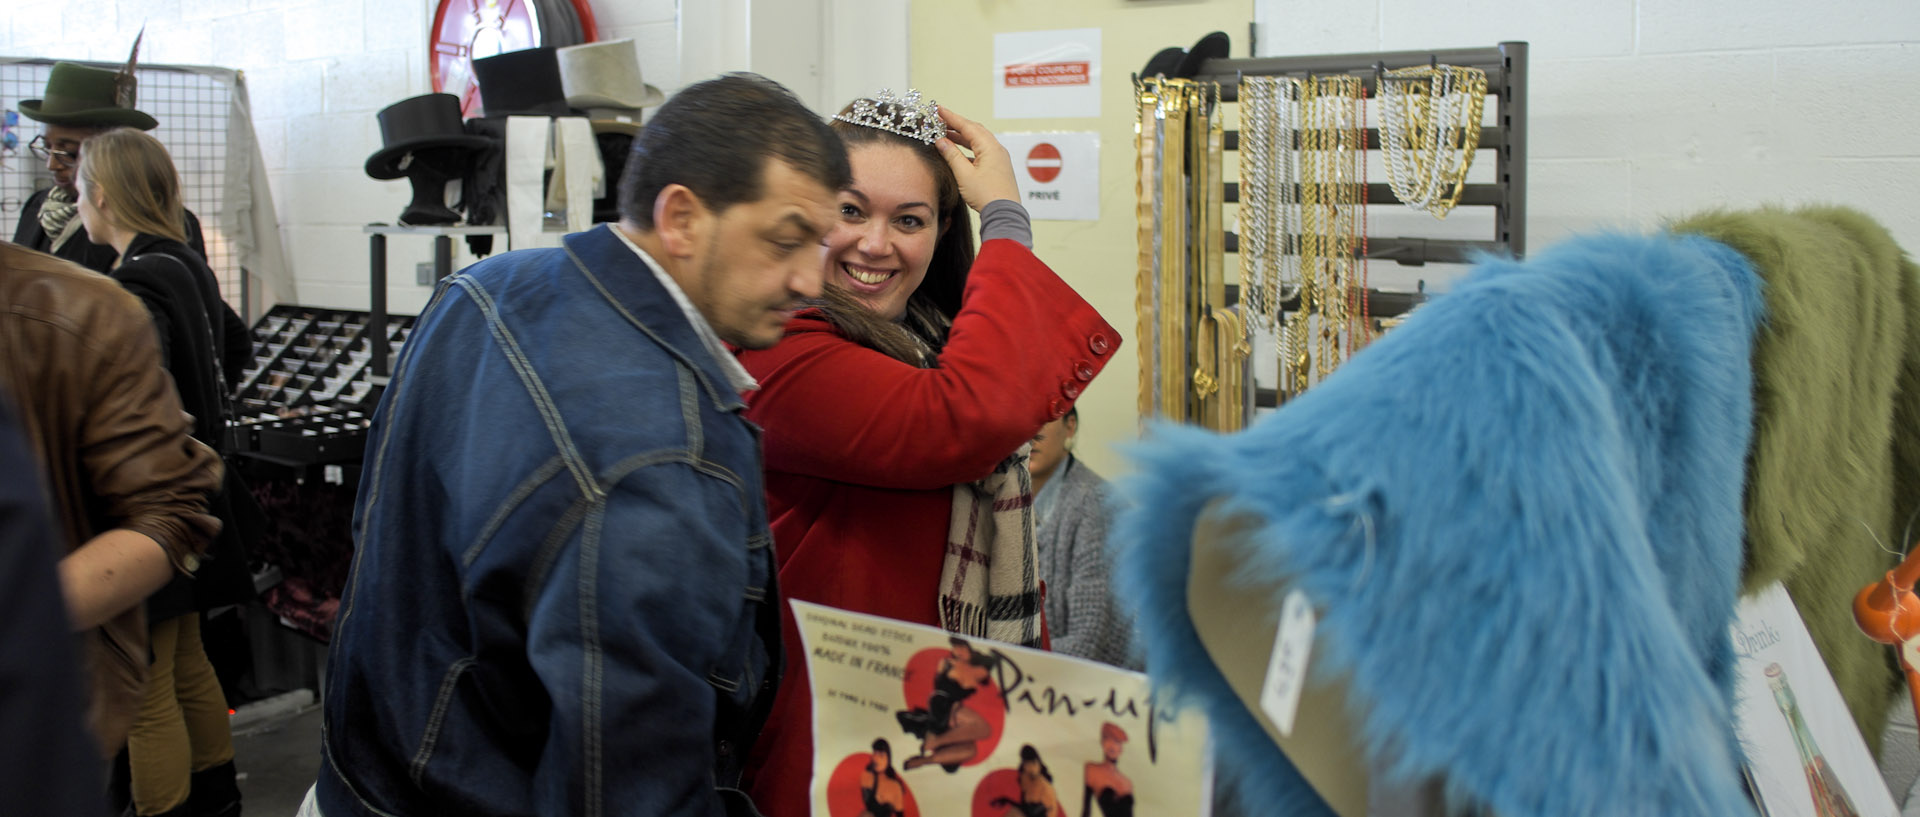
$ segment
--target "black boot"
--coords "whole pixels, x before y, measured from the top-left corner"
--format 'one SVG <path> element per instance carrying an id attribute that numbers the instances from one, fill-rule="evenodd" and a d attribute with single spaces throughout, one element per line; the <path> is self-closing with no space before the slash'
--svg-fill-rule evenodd
<path id="1" fill-rule="evenodd" d="M 193 817 L 238 817 L 241 813 L 241 795 L 238 788 L 235 766 L 231 761 L 192 774 L 190 795 L 184 813 Z"/>

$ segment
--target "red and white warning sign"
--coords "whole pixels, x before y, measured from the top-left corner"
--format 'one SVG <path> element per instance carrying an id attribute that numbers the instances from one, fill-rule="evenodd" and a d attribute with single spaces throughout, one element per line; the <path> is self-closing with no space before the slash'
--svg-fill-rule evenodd
<path id="1" fill-rule="evenodd" d="M 1100 116 L 1101 54 L 1101 29 L 1079 29 L 1000 33 L 995 35 L 994 117 L 998 118 L 1037 118 L 1096 117 Z"/>
<path id="2" fill-rule="evenodd" d="M 1090 132 L 1008 132 L 999 134 L 999 139 L 1013 157 L 1019 157 L 1024 173 L 1015 173 L 1023 204 L 1034 220 L 1099 220 L 1099 134 Z"/>
<path id="3" fill-rule="evenodd" d="M 1034 181 L 1044 183 L 1053 182 L 1060 174 L 1062 165 L 1060 151 L 1050 142 L 1040 142 L 1029 151 L 1026 158 L 1027 171 Z"/>
<path id="4" fill-rule="evenodd" d="M 1052 62 L 1009 65 L 1004 73 L 1004 82 L 1007 87 L 1041 87 L 1091 84 L 1091 64 L 1085 60 L 1065 62 Z"/>

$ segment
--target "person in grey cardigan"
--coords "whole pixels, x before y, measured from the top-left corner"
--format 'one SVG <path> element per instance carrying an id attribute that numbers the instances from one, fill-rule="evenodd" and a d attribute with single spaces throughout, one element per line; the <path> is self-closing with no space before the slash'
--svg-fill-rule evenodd
<path id="1" fill-rule="evenodd" d="M 1034 439 L 1030 465 L 1034 485 L 1038 566 L 1045 585 L 1045 608 L 1053 651 L 1136 670 L 1143 669 L 1143 660 L 1133 651 L 1132 622 L 1116 607 L 1110 586 L 1112 567 L 1107 548 L 1107 533 L 1115 502 L 1107 482 L 1070 452 L 1078 423 L 1077 408 L 1044 426 Z"/>

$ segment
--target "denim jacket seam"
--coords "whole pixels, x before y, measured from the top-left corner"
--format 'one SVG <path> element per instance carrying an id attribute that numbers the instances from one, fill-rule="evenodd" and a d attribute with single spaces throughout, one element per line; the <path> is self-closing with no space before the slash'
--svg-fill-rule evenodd
<path id="1" fill-rule="evenodd" d="M 595 512 L 604 510 L 606 493 L 602 492 L 595 495 L 577 497 L 549 530 L 531 564 L 522 586 L 520 617 L 522 622 L 532 621 L 534 607 L 541 597 L 540 589 L 545 585 L 552 570 L 575 531 Z"/>
<path id="2" fill-rule="evenodd" d="M 501 505 L 483 526 L 474 541 L 462 555 L 461 564 L 463 568 L 471 566 L 493 536 L 517 508 L 564 468 L 565 464 L 561 457 L 554 456 L 537 468 L 527 477 L 503 500 Z"/>
<path id="3" fill-rule="evenodd" d="M 688 367 L 676 365 L 678 393 L 685 433 L 688 453 L 696 459 L 702 456 L 704 444 L 704 423 L 700 415 L 701 406 L 698 395 L 693 383 L 694 375 Z"/>
<path id="4" fill-rule="evenodd" d="M 583 812 L 589 817 L 596 817 L 604 812 L 603 792 L 604 772 L 602 767 L 604 746 L 601 728 L 604 657 L 599 632 L 597 583 L 599 570 L 601 513 L 589 513 L 585 521 L 580 554 L 578 594 L 583 666 L 582 685 L 583 763 Z"/>
<path id="5" fill-rule="evenodd" d="M 596 490 L 584 457 L 574 443 L 558 407 L 532 363 L 526 356 L 491 296 L 478 281 L 467 275 L 454 276 L 453 284 L 467 292 L 481 312 L 491 334 L 506 356 L 512 370 L 533 402 L 544 426 L 582 491 L 590 493 Z"/>
<path id="6" fill-rule="evenodd" d="M 661 449 L 633 455 L 613 463 L 601 475 L 602 485 L 609 494 L 615 484 L 629 476 L 646 468 L 662 465 L 683 464 L 702 475 L 725 483 L 737 493 L 744 495 L 748 490 L 745 482 L 731 469 L 683 450 Z M 747 670 L 743 666 L 740 678 L 730 678 L 720 675 L 718 668 L 709 668 L 705 679 L 711 686 L 729 694 L 736 693 L 742 686 Z M 756 587 L 749 585 L 742 590 L 742 598 L 758 603 L 764 602 L 769 595 L 767 586 Z M 747 550 L 751 552 L 765 546 L 771 539 L 762 531 L 748 535 Z M 756 539 L 765 540 L 758 548 L 754 543 Z M 590 523 L 599 517 L 597 512 L 589 519 Z M 596 510 L 604 513 L 603 502 Z"/>
<path id="7" fill-rule="evenodd" d="M 632 325 L 645 334 L 681 364 L 690 368 L 715 405 L 729 411 L 735 411 L 745 406 L 743 401 L 736 393 L 729 399 L 712 383 L 705 372 L 700 370 L 688 353 L 671 344 L 635 315 L 609 291 L 584 261 L 568 246 L 564 250 L 577 269 L 608 305 Z M 646 270 L 645 274 L 652 275 L 651 270 Z M 703 348 L 700 353 L 706 354 Z"/>
<path id="8" fill-rule="evenodd" d="M 372 805 L 347 776 L 338 771 L 343 767 L 334 756 L 332 744 L 325 739 L 326 731 L 323 724 L 323 734 L 322 746 L 326 761 L 323 771 L 328 774 L 357 801 L 361 808 L 381 817 L 402 817 Z"/>
<path id="9" fill-rule="evenodd" d="M 725 467 L 699 457 L 684 448 L 663 448 L 638 453 L 614 462 L 603 471 L 599 478 L 602 491 L 609 492 L 622 480 L 643 469 L 659 465 L 684 464 L 705 475 L 720 479 L 739 491 L 745 491 L 745 486 L 735 473 Z"/>
<path id="10" fill-rule="evenodd" d="M 420 744 L 410 765 L 409 776 L 415 786 L 419 787 L 436 745 L 454 689 L 459 679 L 477 660 L 472 656 L 466 656 L 450 664 L 443 678 L 432 709 L 422 732 Z"/>

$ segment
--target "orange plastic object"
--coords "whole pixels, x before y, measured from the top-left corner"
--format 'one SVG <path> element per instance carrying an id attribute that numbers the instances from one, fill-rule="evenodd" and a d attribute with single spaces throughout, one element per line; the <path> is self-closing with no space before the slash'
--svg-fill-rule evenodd
<path id="1" fill-rule="evenodd" d="M 1916 716 L 1920 719 L 1920 665 L 1920 621 L 1920 596 L 1914 592 L 1915 581 L 1920 580 L 1920 547 L 1915 547 L 1903 561 L 1880 581 L 1862 588 L 1856 596 L 1853 605 L 1856 622 L 1863 632 L 1876 641 L 1895 646 L 1912 695 Z"/>

